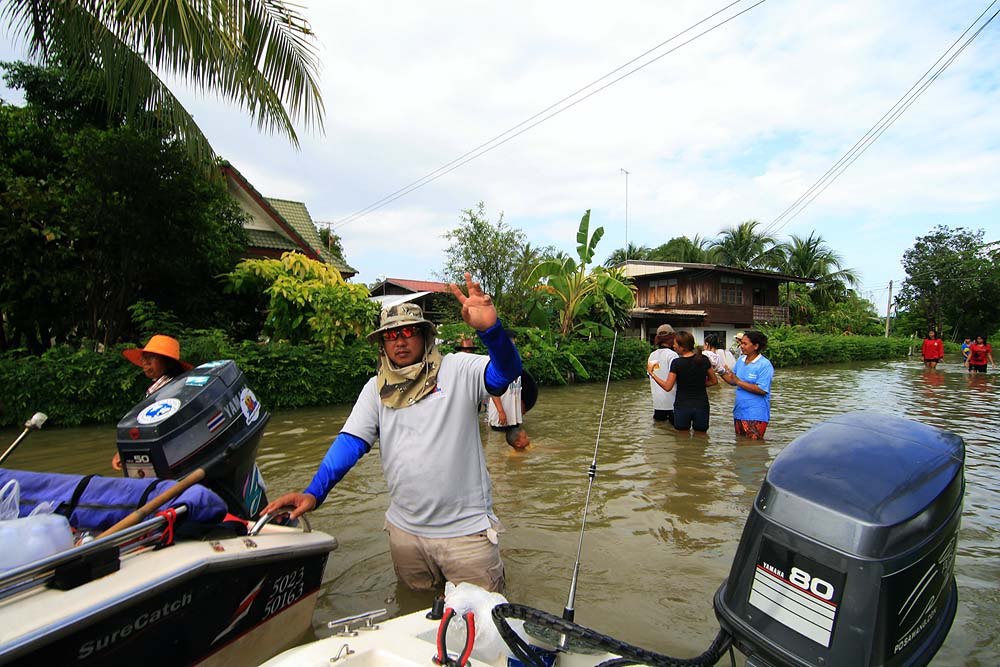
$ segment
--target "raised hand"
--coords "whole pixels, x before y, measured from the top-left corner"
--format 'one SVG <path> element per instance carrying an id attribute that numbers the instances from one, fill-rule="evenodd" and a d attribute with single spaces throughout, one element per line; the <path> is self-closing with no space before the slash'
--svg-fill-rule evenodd
<path id="1" fill-rule="evenodd" d="M 456 298 L 462 305 L 462 317 L 466 324 L 478 331 L 485 331 L 494 325 L 498 319 L 496 309 L 490 296 L 483 292 L 481 285 L 477 282 L 473 281 L 470 273 L 465 272 L 465 282 L 467 295 L 454 283 L 449 283 L 449 288 Z"/>

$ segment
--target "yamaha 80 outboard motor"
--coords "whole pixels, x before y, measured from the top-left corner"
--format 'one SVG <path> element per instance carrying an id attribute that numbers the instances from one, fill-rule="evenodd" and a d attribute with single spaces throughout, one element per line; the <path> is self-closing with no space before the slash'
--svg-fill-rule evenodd
<path id="1" fill-rule="evenodd" d="M 721 625 L 733 636 L 734 645 L 748 657 L 747 664 L 757 667 L 800 666 L 926 666 L 944 641 L 956 613 L 957 595 L 953 567 L 964 493 L 964 442 L 955 434 L 904 419 L 871 413 L 852 413 L 828 420 L 800 436 L 776 457 L 754 502 L 729 577 L 715 595 L 714 606 Z"/>
<path id="2" fill-rule="evenodd" d="M 203 466 L 206 470 L 205 484 L 224 499 L 231 514 L 248 519 L 267 503 L 255 459 L 264 427 L 270 417 L 245 382 L 244 375 L 234 362 L 227 360 L 206 363 L 177 378 L 134 407 L 117 425 L 117 444 L 126 477 L 135 478 L 177 478 Z"/>
<path id="3" fill-rule="evenodd" d="M 696 657 L 681 659 L 654 653 L 573 623 L 569 605 L 561 618 L 523 605 L 499 604 L 491 611 L 497 629 L 515 657 L 527 666 L 544 667 L 546 651 L 528 644 L 509 626 L 508 619 L 522 620 L 562 637 L 560 647 L 574 645 L 606 650 L 621 657 L 622 664 L 715 666 L 733 645 L 747 656 L 747 667 L 919 667 L 929 663 L 945 639 L 956 613 L 957 593 L 953 570 L 964 492 L 964 443 L 958 435 L 904 419 L 860 411 L 832 418 L 798 437 L 775 458 L 757 495 L 727 580 L 717 590 L 713 604 L 722 629 L 706 650 Z"/>

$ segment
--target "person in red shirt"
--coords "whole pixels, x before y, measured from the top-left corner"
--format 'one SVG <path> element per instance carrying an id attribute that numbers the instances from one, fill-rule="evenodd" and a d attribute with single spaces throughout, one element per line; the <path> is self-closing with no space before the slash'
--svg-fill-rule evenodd
<path id="1" fill-rule="evenodd" d="M 985 373 L 987 370 L 987 362 L 996 369 L 996 364 L 993 359 L 991 347 L 986 341 L 982 335 L 976 337 L 975 342 L 971 344 L 969 348 L 970 352 L 968 363 L 969 372 L 980 372 Z"/>
<path id="2" fill-rule="evenodd" d="M 922 350 L 924 365 L 930 368 L 935 368 L 937 364 L 944 356 L 944 349 L 942 340 L 937 338 L 935 330 L 931 329 L 928 333 L 927 338 L 923 341 Z"/>

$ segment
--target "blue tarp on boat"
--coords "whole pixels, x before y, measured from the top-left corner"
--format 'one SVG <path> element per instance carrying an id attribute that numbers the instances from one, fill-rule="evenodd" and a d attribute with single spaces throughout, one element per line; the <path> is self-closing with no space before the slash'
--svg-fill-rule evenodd
<path id="1" fill-rule="evenodd" d="M 10 479 L 17 479 L 20 489 L 20 516 L 26 516 L 38 505 L 44 502 L 52 502 L 57 506 L 55 511 L 66 516 L 73 527 L 102 530 L 113 525 L 139 507 L 177 483 L 173 480 L 115 478 L 92 475 L 88 476 L 53 473 L 43 473 L 4 469 L 0 468 L 0 488 Z M 213 524 L 222 521 L 227 511 L 225 502 L 212 491 L 200 485 L 195 485 L 164 505 L 159 510 L 187 506 L 187 518 L 198 523 Z"/>

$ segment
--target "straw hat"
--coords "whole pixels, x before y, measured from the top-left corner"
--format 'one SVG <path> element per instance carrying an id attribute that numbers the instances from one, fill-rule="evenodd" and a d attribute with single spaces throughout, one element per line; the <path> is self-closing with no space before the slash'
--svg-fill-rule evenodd
<path id="1" fill-rule="evenodd" d="M 133 348 L 122 351 L 124 357 L 134 364 L 141 367 L 141 357 L 143 353 L 151 353 L 160 355 L 177 361 L 185 371 L 191 370 L 194 366 L 180 359 L 180 344 L 176 339 L 165 335 L 153 335 L 144 348 Z"/>

